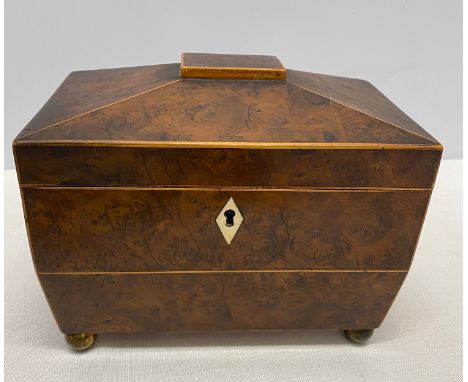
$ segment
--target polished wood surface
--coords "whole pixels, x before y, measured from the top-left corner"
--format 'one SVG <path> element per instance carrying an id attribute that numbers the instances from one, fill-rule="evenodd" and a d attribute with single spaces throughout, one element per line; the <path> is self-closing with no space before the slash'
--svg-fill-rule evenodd
<path id="1" fill-rule="evenodd" d="M 276 56 L 254 55 L 213 54 L 201 53 L 183 53 L 181 57 L 181 77 L 186 78 L 212 78 L 250 79 L 267 80 L 284 80 L 286 77 L 286 71 Z"/>
<path id="2" fill-rule="evenodd" d="M 409 270 L 442 154 L 442 145 L 366 81 L 282 69 L 282 64 L 270 58 L 187 55 L 180 64 L 73 72 L 13 142 L 33 260 L 40 281 L 59 326 L 66 333 L 136 332 L 141 331 L 292 329 L 318 328 L 337 329 L 372 329 L 380 325 Z M 214 220 L 231 196 L 245 219 L 228 247 Z M 260 80 L 265 73 L 287 73 L 284 80 Z M 191 76 L 208 75 L 212 78 L 185 78 L 186 68 Z M 233 80 L 232 74 L 244 76 Z M 262 76 L 249 79 L 252 73 Z"/>
<path id="3" fill-rule="evenodd" d="M 409 268 L 431 191 L 382 192 L 339 192 L 335 191 L 313 192 L 216 191 L 134 190 L 52 190 L 45 188 L 23 190 L 36 267 L 39 272 L 97 272 L 187 270 L 314 269 L 405 270 Z M 245 218 L 232 242 L 228 247 L 222 236 L 215 219 L 231 196 Z"/>
<path id="4" fill-rule="evenodd" d="M 350 78 L 319 74 L 293 70 L 288 70 L 288 77 L 290 82 L 306 90 L 336 102 L 373 117 L 434 142 L 438 141 L 420 126 L 370 83 L 368 81 Z"/>
<path id="5" fill-rule="evenodd" d="M 180 64 L 168 64 L 164 65 L 143 66 L 130 68 L 107 69 L 80 71 L 70 73 L 60 86 L 36 115 L 19 134 L 16 140 L 26 139 L 30 135 L 39 135 L 42 130 L 73 118 L 104 107 L 136 96 L 168 84 L 179 79 Z"/>
<path id="6" fill-rule="evenodd" d="M 59 326 L 64 333 L 146 332 L 208 330 L 270 330 L 293 329 L 351 329 L 374 328 L 379 326 L 407 273 L 346 273 L 328 272 L 324 273 L 266 273 L 127 275 L 123 274 L 81 275 L 38 275 Z"/>
<path id="7" fill-rule="evenodd" d="M 181 79 L 170 84 L 80 115 L 26 136 L 23 140 L 39 139 L 43 141 L 65 140 L 72 141 L 168 141 L 221 142 L 225 141 L 282 143 L 289 142 L 345 143 L 416 144 L 434 146 L 434 142 L 424 137 L 348 107 L 284 81 L 250 81 Z"/>
<path id="8" fill-rule="evenodd" d="M 45 146 L 16 146 L 15 151 L 20 182 L 24 185 L 75 186 L 188 186 L 278 187 L 335 188 L 432 188 L 441 154 L 440 150 L 355 150 L 231 149 L 190 149 L 176 148 L 172 149 L 135 147 Z"/>

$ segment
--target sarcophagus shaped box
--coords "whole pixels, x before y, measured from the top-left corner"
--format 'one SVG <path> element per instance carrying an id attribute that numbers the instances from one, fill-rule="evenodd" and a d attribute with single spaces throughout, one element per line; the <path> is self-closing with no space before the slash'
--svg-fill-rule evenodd
<path id="1" fill-rule="evenodd" d="M 76 349 L 92 345 L 95 333 L 202 330 L 343 329 L 354 342 L 365 339 L 382 322 L 411 265 L 442 152 L 438 142 L 366 81 L 284 69 L 276 57 L 198 54 L 184 54 L 180 64 L 72 72 L 13 143 L 35 271 L 61 330 Z"/>

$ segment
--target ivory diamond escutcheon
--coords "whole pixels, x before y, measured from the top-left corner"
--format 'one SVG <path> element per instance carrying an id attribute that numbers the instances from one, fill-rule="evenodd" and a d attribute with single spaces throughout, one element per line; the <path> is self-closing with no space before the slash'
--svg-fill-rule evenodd
<path id="1" fill-rule="evenodd" d="M 228 245 L 231 243 L 239 228 L 242 223 L 243 219 L 242 215 L 232 197 L 231 197 L 221 211 L 216 220 L 216 222 L 225 240 Z"/>

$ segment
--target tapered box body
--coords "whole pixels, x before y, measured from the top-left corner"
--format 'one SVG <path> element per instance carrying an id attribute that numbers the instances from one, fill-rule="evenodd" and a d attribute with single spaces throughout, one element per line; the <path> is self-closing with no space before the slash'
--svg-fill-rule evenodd
<path id="1" fill-rule="evenodd" d="M 65 333 L 142 332 L 208 330 L 341 329 L 373 329 L 380 325 L 410 269 L 443 149 L 438 142 L 366 81 L 284 69 L 275 57 L 186 54 L 180 64 L 72 72 L 14 142 L 14 150 L 32 256 L 38 278 L 60 329 Z M 235 207 L 230 214 L 220 214 L 231 199 Z"/>

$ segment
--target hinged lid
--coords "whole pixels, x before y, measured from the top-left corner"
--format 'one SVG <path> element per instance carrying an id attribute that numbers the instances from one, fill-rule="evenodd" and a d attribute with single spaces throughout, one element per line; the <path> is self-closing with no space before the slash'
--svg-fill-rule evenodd
<path id="1" fill-rule="evenodd" d="M 420 147 L 442 149 L 437 141 L 391 102 L 367 81 L 284 69 L 277 58 L 270 56 L 257 56 L 184 54 L 181 65 L 171 64 L 129 68 L 83 71 L 71 73 L 38 113 L 15 140 L 15 145 L 125 145 L 204 147 L 317 148 Z"/>

